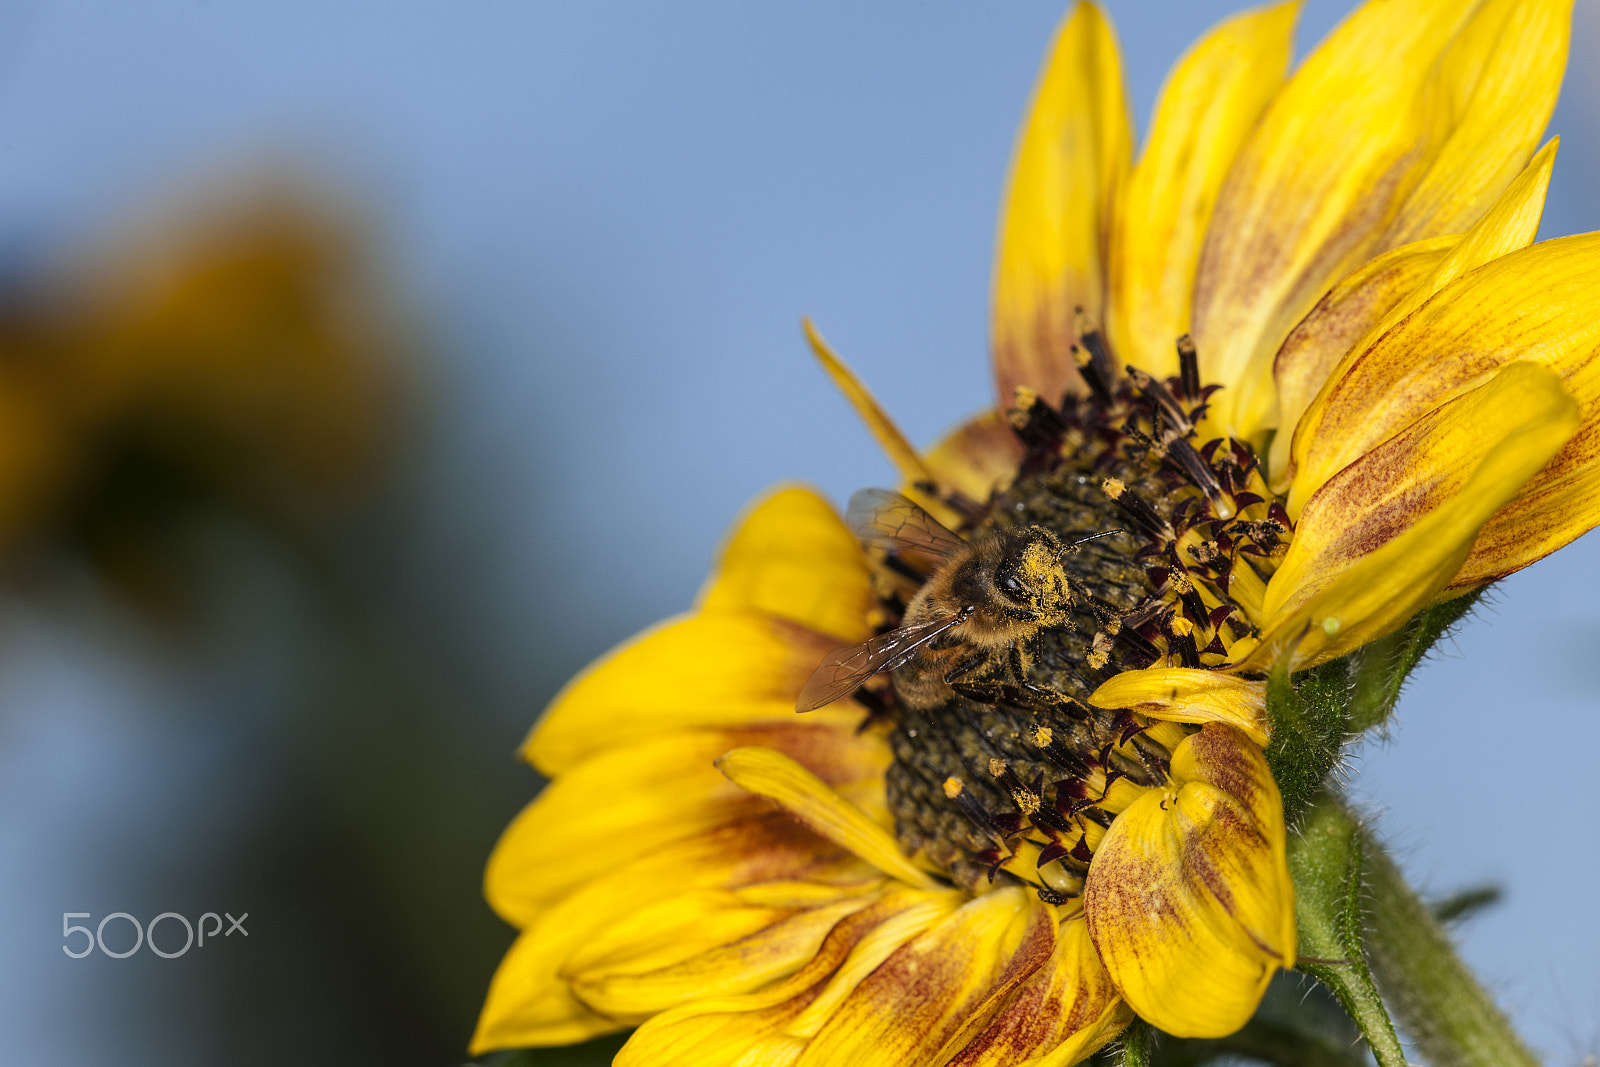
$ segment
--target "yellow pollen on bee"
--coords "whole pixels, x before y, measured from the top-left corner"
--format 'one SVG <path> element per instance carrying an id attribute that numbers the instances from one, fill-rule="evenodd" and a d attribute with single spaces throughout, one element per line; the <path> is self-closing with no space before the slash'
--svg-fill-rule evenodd
<path id="1" fill-rule="evenodd" d="M 1032 739 L 1036 745 L 1042 748 L 1050 745 L 1053 740 L 1053 733 L 1052 729 L 1046 726 L 1037 726 L 1033 732 Z"/>
<path id="2" fill-rule="evenodd" d="M 991 758 L 988 765 L 989 773 L 994 777 L 998 778 L 1005 774 L 1008 765 L 1005 760 L 998 758 Z"/>
<path id="3" fill-rule="evenodd" d="M 1126 489 L 1126 485 L 1122 480 L 1114 478 L 1107 478 L 1102 483 L 1102 489 L 1111 500 L 1118 500 Z"/>
<path id="4" fill-rule="evenodd" d="M 948 799 L 955 799 L 962 794 L 964 786 L 960 779 L 950 775 L 943 783 L 943 790 Z"/>
<path id="5" fill-rule="evenodd" d="M 1041 585 L 1056 569 L 1056 555 L 1041 541 L 1027 545 L 1019 561 L 1019 573 L 1031 585 Z"/>
<path id="6" fill-rule="evenodd" d="M 1180 637 L 1186 637 L 1191 635 L 1194 630 L 1194 625 L 1186 618 L 1182 616 L 1174 616 L 1171 622 L 1171 628 L 1174 634 Z"/>

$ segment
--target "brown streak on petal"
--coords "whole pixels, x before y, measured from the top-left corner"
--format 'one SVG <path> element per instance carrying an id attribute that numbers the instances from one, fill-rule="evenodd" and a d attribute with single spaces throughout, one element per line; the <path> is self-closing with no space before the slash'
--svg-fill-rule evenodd
<path id="1" fill-rule="evenodd" d="M 1600 523 L 1600 405 L 1594 397 L 1593 371 L 1586 371 L 1583 383 L 1575 373 L 1566 383 L 1584 404 L 1584 422 L 1580 429 L 1528 484 L 1483 526 L 1463 566 L 1440 598 L 1451 597 L 1508 575 L 1565 546 Z M 1600 367 L 1600 351 L 1588 358 L 1585 368 Z"/>
<path id="2" fill-rule="evenodd" d="M 1280 432 L 1273 445 L 1272 473 L 1275 485 L 1283 482 L 1291 471 L 1285 470 L 1294 426 L 1346 352 L 1391 310 L 1398 302 L 1431 274 L 1459 238 L 1450 236 L 1395 249 L 1372 260 L 1331 289 L 1291 331 L 1275 357 L 1273 369 L 1280 403 Z"/>
<path id="3" fill-rule="evenodd" d="M 733 888 L 771 881 L 810 879 L 831 882 L 837 879 L 845 882 L 875 878 L 877 874 L 845 851 L 823 840 L 781 812 L 771 812 L 753 817 L 748 816 L 704 835 L 697 844 L 707 856 L 715 856 L 723 870 L 721 877 L 707 883 Z"/>
<path id="4" fill-rule="evenodd" d="M 1208 843 L 1216 838 L 1233 841 L 1252 840 L 1260 843 L 1259 847 L 1266 849 L 1266 840 L 1257 827 L 1240 809 L 1224 800 L 1211 809 L 1209 822 L 1203 827 L 1190 822 L 1181 830 L 1183 854 L 1188 865 L 1190 874 L 1212 894 L 1229 914 L 1238 917 L 1233 889 L 1208 850 Z"/>
<path id="5" fill-rule="evenodd" d="M 990 1067 L 1021 1062 L 1047 1053 L 1074 1039 L 1081 1043 L 1080 1055 L 1089 1053 L 1122 1026 L 1118 1016 L 1128 1014 L 1087 939 L 1081 916 L 1063 921 L 1052 960 L 1031 975 L 987 1025 L 949 1060 L 945 1067 Z"/>
<path id="6" fill-rule="evenodd" d="M 996 327 L 994 359 L 999 395 L 1003 399 L 1013 396 L 1018 386 L 1031 387 L 1055 404 L 1063 395 L 1084 393 L 1084 385 L 1072 357 L 1072 349 L 1081 341 L 1076 322 L 1076 306 L 1065 295 L 1041 300 L 1029 322 L 1026 342 L 1002 333 Z"/>
<path id="7" fill-rule="evenodd" d="M 1055 947 L 1054 911 L 1020 889 L 1005 889 L 980 896 L 937 925 L 896 950 L 842 1002 L 799 1062 L 806 1067 L 859 1062 L 862 1049 L 871 1048 L 880 1062 L 901 1063 L 939 1062 L 933 1054 L 964 1028 L 980 1027 L 1004 997 L 1047 961 Z M 1024 925 L 1012 948 L 1006 949 L 1007 935 L 1019 921 Z"/>
<path id="8" fill-rule="evenodd" d="M 1559 483 L 1548 482 L 1510 502 L 1482 528 L 1467 561 L 1438 599 L 1447 599 L 1508 576 L 1570 543 L 1600 523 L 1600 471 L 1591 466 Z"/>
<path id="9" fill-rule="evenodd" d="M 1383 221 L 1404 184 L 1415 177 L 1413 171 L 1422 153 L 1419 147 L 1399 157 L 1372 184 L 1370 196 L 1356 203 L 1356 209 L 1345 213 L 1338 228 L 1329 233 L 1314 255 L 1306 260 L 1283 297 L 1281 306 L 1265 333 L 1267 339 L 1274 343 L 1297 321 L 1305 315 L 1321 293 L 1353 266 L 1389 249 L 1374 243 L 1372 230 Z M 1272 272 L 1268 264 L 1262 264 L 1262 269 L 1254 278 L 1259 283 L 1269 282 Z M 1280 269 L 1288 263 L 1272 264 Z"/>
<path id="10" fill-rule="evenodd" d="M 738 747 L 755 746 L 773 748 L 793 758 L 831 785 L 851 781 L 878 766 L 880 760 L 863 758 L 862 746 L 850 735 L 831 727 L 815 727 L 774 724 L 753 726 L 718 732 L 725 740 L 722 752 Z M 708 761 L 707 770 L 714 771 L 712 764 Z M 727 780 L 718 774 L 718 779 Z"/>
<path id="11" fill-rule="evenodd" d="M 999 411 L 989 410 L 964 422 L 932 448 L 925 457 L 925 462 L 945 490 L 958 492 L 974 501 L 986 502 L 994 491 L 1004 488 L 1015 475 L 1023 455 L 1023 448 L 1010 424 Z M 937 502 L 919 497 L 921 504 L 937 506 Z"/>
<path id="12" fill-rule="evenodd" d="M 1244 742 L 1234 728 L 1208 724 L 1197 734 L 1191 735 L 1188 742 L 1197 762 L 1204 773 L 1199 778 L 1239 801 L 1252 813 L 1258 813 L 1264 804 L 1279 804 L 1278 798 L 1267 794 L 1259 777 L 1259 749 Z"/>
<path id="13" fill-rule="evenodd" d="M 1289 509 L 1298 522 L 1311 494 L 1331 476 L 1429 412 L 1483 384 L 1498 371 L 1517 359 L 1543 363 L 1564 376 L 1577 377 L 1600 336 L 1600 322 L 1593 313 L 1597 290 L 1593 254 L 1600 235 L 1588 234 L 1548 241 L 1507 254 L 1456 279 L 1354 359 L 1309 410 L 1295 442 L 1298 469 Z"/>
<path id="14" fill-rule="evenodd" d="M 801 970 L 772 992 L 775 997 L 780 990 L 803 990 L 819 983 L 837 970 L 859 941 L 886 919 L 904 909 L 906 905 L 904 898 L 897 895 L 888 895 L 861 911 L 844 918 L 832 928 L 813 959 Z"/>
<path id="15" fill-rule="evenodd" d="M 1016 990 L 1046 968 L 1046 964 L 1053 958 L 1058 944 L 1058 924 L 1054 908 L 1041 905 L 1030 906 L 1027 929 L 1018 948 L 1012 953 L 1003 971 L 990 987 L 980 1003 L 956 1016 L 957 1025 L 945 1036 L 940 1053 L 933 1057 L 932 1062 L 943 1063 L 957 1050 L 969 1045 L 974 1034 L 986 1027 L 996 1011 L 1011 998 Z"/>

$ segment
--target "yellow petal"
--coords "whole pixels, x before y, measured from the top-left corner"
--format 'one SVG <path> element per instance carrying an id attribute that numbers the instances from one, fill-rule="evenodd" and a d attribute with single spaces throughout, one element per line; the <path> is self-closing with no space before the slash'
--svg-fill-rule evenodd
<path id="1" fill-rule="evenodd" d="M 808 1042 L 844 998 L 898 948 L 953 912 L 965 899 L 959 892 L 899 889 L 885 893 L 872 904 L 837 923 L 810 962 L 802 970 L 773 986 L 744 996 L 700 999 L 652 1018 L 637 1031 L 615 1060 L 616 1067 L 651 1067 L 692 1062 L 698 1067 L 786 1067 L 796 1060 Z"/>
<path id="2" fill-rule="evenodd" d="M 1071 1067 L 1116 1036 L 1132 1020 L 1132 1014 L 1110 981 L 1089 936 L 1082 914 L 1060 923 L 1056 947 L 1050 961 L 1031 976 L 997 1014 L 950 1059 L 945 1067 Z"/>
<path id="3" fill-rule="evenodd" d="M 1023 455 L 1021 444 L 1004 416 L 998 411 L 990 410 L 968 420 L 942 439 L 927 455 L 926 462 L 940 485 L 979 503 L 987 503 L 993 491 L 1005 488 L 1016 474 Z M 926 508 L 929 502 L 920 500 Z"/>
<path id="4" fill-rule="evenodd" d="M 647 737 L 689 728 L 793 721 L 795 697 L 823 657 L 840 642 L 801 625 L 762 613 L 729 610 L 705 613 L 665 622 L 607 654 L 571 681 L 552 703 L 526 743 L 524 753 L 542 773 L 550 777 L 597 752 Z M 860 720 L 860 710 L 847 704 L 818 710 L 825 722 L 853 728 Z"/>
<path id="5" fill-rule="evenodd" d="M 731 748 L 759 743 L 788 753 L 836 786 L 867 803 L 866 789 L 882 790 L 882 779 L 890 758 L 886 744 L 876 734 L 814 725 L 808 721 L 762 727 L 691 731 L 664 735 L 606 750 L 565 771 L 510 823 L 492 853 L 485 873 L 485 895 L 498 914 L 521 928 L 567 892 L 616 865 L 616 853 L 595 847 L 595 841 L 625 841 L 631 854 L 641 854 L 671 841 L 690 837 L 765 809 L 761 802 L 724 778 L 713 762 Z"/>
<path id="6" fill-rule="evenodd" d="M 839 1067 L 866 1062 L 897 1064 L 941 1062 L 940 1050 L 968 1024 L 982 1025 L 1007 996 L 1050 960 L 1056 944 L 1055 914 L 1030 891 L 1014 887 L 985 893 L 896 951 L 855 988 L 832 1013 L 797 1061 L 798 1067 Z"/>
<path id="7" fill-rule="evenodd" d="M 1030 386 L 1053 404 L 1078 380 L 1070 349 L 1079 336 L 1075 310 L 1081 306 L 1092 321 L 1102 322 L 1105 255 L 1113 201 L 1127 171 L 1131 152 L 1131 129 L 1117 45 L 1111 27 L 1097 7 L 1080 1 L 1059 28 L 1017 141 L 999 225 L 993 291 L 992 330 L 995 367 L 1001 405 L 1009 404 L 1017 384 Z"/>
<path id="8" fill-rule="evenodd" d="M 1267 669 L 1286 649 L 1293 648 L 1292 670 L 1333 658 L 1396 629 L 1443 590 L 1463 563 L 1479 527 L 1543 467 L 1579 427 L 1579 407 L 1553 372 L 1533 362 L 1513 362 L 1491 381 L 1432 413 L 1330 479 L 1306 506 L 1287 554 L 1268 585 L 1261 645 L 1245 663 L 1253 669 Z"/>
<path id="9" fill-rule="evenodd" d="M 748 747 L 731 750 L 716 763 L 730 781 L 751 792 L 773 800 L 815 832 L 850 851 L 892 877 L 915 887 L 932 888 L 933 880 L 905 857 L 891 833 L 851 802 L 842 798 L 817 776 L 783 753 L 763 747 Z"/>
<path id="10" fill-rule="evenodd" d="M 1586 392 L 1579 402 L 1586 402 L 1584 424 L 1515 497 L 1484 524 L 1468 556 L 1442 595 L 1464 592 L 1507 575 L 1548 555 L 1600 524 L 1600 423 L 1591 412 L 1593 392 Z M 1590 376 L 1589 386 L 1600 385 Z M 1568 377 L 1569 388 L 1575 383 Z"/>
<path id="11" fill-rule="evenodd" d="M 1093 940 L 1118 990 L 1141 1017 L 1176 1036 L 1217 1037 L 1234 1032 L 1250 1018 L 1276 968 L 1293 966 L 1296 943 L 1292 885 L 1287 868 L 1281 799 L 1259 748 L 1233 727 L 1211 722 L 1185 740 L 1173 754 L 1171 789 L 1150 791 L 1119 815 L 1096 851 L 1085 883 L 1085 913 Z"/>
<path id="12" fill-rule="evenodd" d="M 1272 440 L 1269 465 L 1274 491 L 1284 492 L 1292 474 L 1290 446 L 1295 437 L 1292 431 L 1346 354 L 1398 305 L 1433 275 L 1443 258 L 1461 241 L 1461 235 L 1447 235 L 1405 245 L 1375 257 L 1334 286 L 1290 333 L 1274 359 L 1274 376 L 1278 395 L 1281 431 Z"/>
<path id="13" fill-rule="evenodd" d="M 702 592 L 699 604 L 700 611 L 754 611 L 777 615 L 838 638 L 840 644 L 856 643 L 871 636 L 866 617 L 872 601 L 869 571 L 857 540 L 826 501 L 807 488 L 789 487 L 776 490 L 753 506 L 728 540 L 713 575 Z"/>
<path id="14" fill-rule="evenodd" d="M 1381 242 L 1387 247 L 1443 233 L 1461 232 L 1474 224 L 1521 169 L 1542 134 L 1557 99 L 1568 52 L 1572 0 L 1486 0 L 1441 59 L 1433 99 L 1437 123 L 1449 133 L 1432 155 L 1427 172 L 1411 192 Z"/>
<path id="15" fill-rule="evenodd" d="M 798 909 L 747 902 L 736 891 L 721 889 L 699 889 L 676 895 L 653 895 L 594 931 L 568 954 L 558 972 L 565 980 L 584 975 L 595 986 L 609 975 L 629 975 L 647 972 L 686 960 L 721 945 L 731 944 L 795 914 Z"/>
<path id="16" fill-rule="evenodd" d="M 1178 373 L 1175 339 L 1189 331 L 1191 296 L 1201 242 L 1221 185 L 1244 142 L 1282 81 L 1290 59 L 1298 2 L 1260 8 L 1228 19 L 1201 38 L 1175 66 L 1162 90 L 1144 152 L 1117 202 L 1108 273 L 1108 330 L 1119 359 L 1162 378 Z"/>
<path id="17" fill-rule="evenodd" d="M 744 994 L 795 973 L 815 956 L 826 935 L 842 918 L 873 903 L 873 894 L 833 889 L 829 897 L 817 899 L 800 908 L 761 905 L 736 892 L 710 891 L 696 896 L 717 896 L 721 900 L 686 906 L 682 899 L 653 902 L 611 926 L 569 958 L 563 969 L 579 999 L 601 1013 L 626 1018 L 645 1017 L 696 999 Z"/>
<path id="18" fill-rule="evenodd" d="M 1111 709 L 1132 708 L 1152 718 L 1183 723 L 1223 722 L 1238 728 L 1258 745 L 1265 746 L 1269 737 L 1264 683 L 1214 671 L 1182 668 L 1154 668 L 1121 672 L 1100 686 L 1089 699 L 1094 706 Z"/>
<path id="19" fill-rule="evenodd" d="M 522 933 L 502 960 L 491 981 L 469 1049 L 473 1055 L 497 1049 L 570 1044 L 625 1028 L 626 1023 L 594 1012 L 570 995 L 566 984 L 553 977 L 553 967 L 545 956 L 545 947 L 531 929 Z"/>
<path id="20" fill-rule="evenodd" d="M 1388 315 L 1378 328 L 1383 329 L 1402 318 L 1458 277 L 1501 256 L 1531 244 L 1538 232 L 1559 141 L 1556 137 L 1537 153 L 1491 208 L 1446 255 L 1429 278 Z"/>
<path id="21" fill-rule="evenodd" d="M 1557 372 L 1589 408 L 1588 366 L 1600 339 L 1600 233 L 1549 241 L 1504 255 L 1456 279 L 1337 372 L 1302 421 L 1296 445 L 1297 466 L 1290 494 L 1290 514 L 1296 517 L 1316 489 L 1349 463 L 1444 403 L 1483 383 L 1503 365 L 1516 360 L 1537 361 Z"/>
<path id="22" fill-rule="evenodd" d="M 741 889 L 763 883 L 801 881 L 866 890 L 882 879 L 876 871 L 776 812 L 745 817 L 737 822 L 639 854 L 619 851 L 610 869 L 567 895 L 525 929 L 494 975 L 473 1042 L 474 1050 L 567 1043 L 620 1027 L 624 1022 L 598 1015 L 576 999 L 559 969 L 577 949 L 619 920 L 639 910 L 642 885 L 658 896 L 680 896 L 706 889 Z"/>
<path id="23" fill-rule="evenodd" d="M 1374 322 L 1330 371 L 1315 398 L 1303 412 L 1284 407 L 1285 418 L 1292 414 L 1299 424 L 1292 435 L 1285 433 L 1281 438 L 1294 441 L 1295 469 L 1283 473 L 1294 474 L 1310 446 L 1323 416 L 1323 409 L 1344 375 L 1385 333 L 1462 275 L 1514 251 L 1527 247 L 1537 234 L 1558 140 L 1552 140 L 1529 164 L 1486 215 L 1439 259 L 1432 271 Z M 1319 466 L 1302 477 L 1295 477 L 1289 509 L 1297 517 L 1301 505 L 1320 485 L 1317 474 L 1330 475 L 1328 450 L 1322 449 Z M 1274 482 L 1281 485 L 1285 479 L 1277 477 Z"/>
<path id="24" fill-rule="evenodd" d="M 1396 212 L 1425 169 L 1437 122 L 1427 91 L 1436 60 L 1473 8 L 1456 0 L 1419 0 L 1413 3 L 1370 3 L 1358 9 L 1306 59 L 1262 117 L 1219 194 L 1197 270 L 1193 310 L 1194 332 L 1204 379 L 1226 386 L 1213 400 L 1210 416 L 1221 430 L 1257 440 L 1275 421 L 1270 363 L 1288 331 L 1337 280 L 1375 255 L 1404 241 L 1379 242 Z"/>
<path id="25" fill-rule="evenodd" d="M 902 478 L 911 483 L 930 483 L 932 479 L 920 456 L 856 375 L 828 346 L 807 318 L 803 323 L 808 342 L 827 373 L 854 408 L 875 439 L 898 469 Z"/>

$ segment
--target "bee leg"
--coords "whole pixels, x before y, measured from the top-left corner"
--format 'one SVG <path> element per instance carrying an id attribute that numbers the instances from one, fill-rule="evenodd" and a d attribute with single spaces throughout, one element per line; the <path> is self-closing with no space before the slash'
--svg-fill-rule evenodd
<path id="1" fill-rule="evenodd" d="M 994 655 L 986 652 L 974 655 L 960 662 L 945 675 L 944 680 L 957 693 L 977 703 L 1010 706 L 1028 710 L 1076 709 L 1080 706 L 1070 698 L 1029 681 L 1023 653 L 1018 645 L 1012 645 L 1005 664 L 1009 667 L 1009 678 L 992 676 L 1002 672 L 995 671 L 988 677 L 970 677 L 982 668 L 997 666 Z"/>
<path id="2" fill-rule="evenodd" d="M 1044 687 L 1025 681 L 1019 684 L 994 680 L 958 681 L 951 686 L 959 694 L 978 703 L 1009 706 L 1027 710 L 1064 710 L 1081 714 L 1081 706 L 1070 698 Z"/>
<path id="3" fill-rule="evenodd" d="M 993 656 L 987 652 L 981 652 L 965 658 L 944 675 L 944 681 L 957 693 L 976 702 L 986 704 L 1013 704 L 1021 706 L 1019 689 L 1004 681 L 986 677 L 975 678 L 970 676 L 993 664 Z"/>
<path id="4" fill-rule="evenodd" d="M 955 687 L 960 680 L 974 671 L 988 663 L 991 658 L 988 652 L 980 652 L 959 662 L 943 676 L 946 684 Z"/>
<path id="5" fill-rule="evenodd" d="M 990 681 L 952 683 L 952 688 L 959 694 L 974 702 L 991 705 L 1000 705 L 1029 709 L 1038 706 L 1017 686 L 1007 682 Z"/>
<path id="6" fill-rule="evenodd" d="M 1074 594 L 1080 598 L 1086 608 L 1103 624 L 1119 618 L 1123 615 L 1116 607 L 1096 596 L 1080 581 L 1074 578 L 1069 580 L 1069 586 Z"/>
<path id="7" fill-rule="evenodd" d="M 1033 657 L 1032 648 L 1025 649 L 1020 643 L 1010 649 L 1010 664 L 1013 674 L 1017 678 L 1020 689 L 1032 699 L 1032 706 L 1050 708 L 1081 708 L 1080 704 L 1071 698 L 1032 681 L 1030 667 Z"/>

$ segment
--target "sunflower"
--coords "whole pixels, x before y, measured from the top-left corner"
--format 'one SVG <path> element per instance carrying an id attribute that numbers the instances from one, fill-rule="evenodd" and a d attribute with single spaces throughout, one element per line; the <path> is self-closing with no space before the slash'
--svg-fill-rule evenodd
<path id="1" fill-rule="evenodd" d="M 1097 8 L 1081 2 L 1060 26 L 1019 137 L 999 228 L 992 326 L 1000 405 L 920 454 L 813 330 L 812 347 L 903 473 L 906 507 L 980 545 L 1039 528 L 1061 544 L 1068 617 L 1028 631 L 982 687 L 950 681 L 940 700 L 908 699 L 902 658 L 841 700 L 797 717 L 796 698 L 821 663 L 898 627 L 945 565 L 870 533 L 871 515 L 839 516 L 810 490 L 784 487 L 757 504 L 735 530 L 695 608 L 607 654 L 559 694 L 523 750 L 552 783 L 508 828 L 487 866 L 487 898 L 521 933 L 493 978 L 473 1049 L 562 1044 L 637 1025 L 617 1064 L 1075 1064 L 1141 1018 L 1173 1036 L 1216 1037 L 1247 1023 L 1275 972 L 1297 965 L 1296 895 L 1286 855 L 1285 783 L 1270 762 L 1272 686 L 1351 655 L 1560 547 L 1600 522 L 1599 234 L 1533 244 L 1557 145 L 1538 147 L 1565 65 L 1571 0 L 1374 0 L 1356 11 L 1289 74 L 1295 4 L 1259 8 L 1226 21 L 1196 43 L 1169 76 L 1137 164 L 1114 34 Z M 961 625 L 951 624 L 923 656 L 961 656 Z M 1028 597 L 987 590 L 1020 619 Z"/>
<path id="2" fill-rule="evenodd" d="M 218 507 L 280 531 L 308 530 L 339 514 L 372 478 L 385 449 L 398 391 L 382 357 L 396 330 L 386 296 L 373 281 L 358 230 L 309 189 L 282 180 L 181 197 L 160 211 L 137 216 L 116 238 L 75 257 L 72 269 L 23 273 L 4 291 L 0 316 L 0 571 L 13 577 L 50 560 L 63 545 L 82 553 L 122 592 L 150 607 L 177 608 L 182 567 L 174 553 L 174 519 Z"/>

